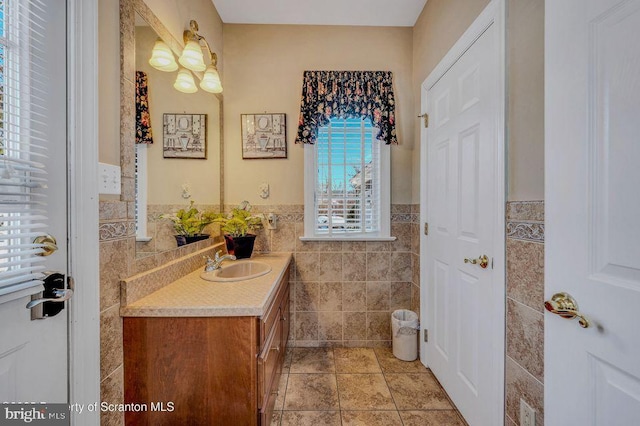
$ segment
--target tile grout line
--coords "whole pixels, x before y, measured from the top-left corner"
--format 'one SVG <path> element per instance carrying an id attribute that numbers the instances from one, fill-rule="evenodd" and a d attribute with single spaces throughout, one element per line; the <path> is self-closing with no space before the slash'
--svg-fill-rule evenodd
<path id="1" fill-rule="evenodd" d="M 396 407 L 396 412 L 398 416 L 400 419 L 401 424 L 404 426 L 404 420 L 403 420 L 399 409 L 392 391 L 387 380 L 386 374 L 379 360 L 377 351 L 373 348 L 374 355 L 378 364 L 379 369 L 380 368 L 383 378 L 388 389 L 392 399 L 395 407 Z"/>
<path id="2" fill-rule="evenodd" d="M 535 380 L 535 382 L 544 387 L 544 383 L 539 380 L 528 370 L 512 357 L 511 356 L 507 354 L 506 358 L 508 359 L 506 360 L 511 360 L 518 367 L 530 378 L 534 380 Z"/>
<path id="3" fill-rule="evenodd" d="M 466 420 L 462 415 L 460 411 L 456 405 L 453 401 L 448 393 L 445 389 L 430 368 L 428 371 L 429 373 L 437 383 L 440 388 L 445 395 L 455 413 L 463 423 L 463 425 L 469 426 Z"/>
<path id="4" fill-rule="evenodd" d="M 280 426 L 282 423 L 282 419 L 284 415 L 284 410 L 286 402 L 286 398 L 288 389 L 288 382 L 291 372 L 291 364 L 293 360 L 293 348 L 290 349 L 292 349 L 291 354 L 291 360 L 289 364 L 288 371 L 286 379 L 285 388 L 283 397 L 282 406 L 280 412 L 280 421 L 279 421 L 277 426 Z M 286 357 L 286 349 L 285 351 L 285 359 Z"/>
<path id="5" fill-rule="evenodd" d="M 340 421 L 341 426 L 343 425 L 342 411 L 341 404 L 340 392 L 338 383 L 337 366 L 335 360 L 335 348 L 331 348 L 331 352 L 332 356 L 334 371 L 334 377 L 336 381 L 336 391 L 338 398 L 338 414 Z"/>
<path id="6" fill-rule="evenodd" d="M 507 296 L 507 299 L 512 301 L 517 304 L 533 312 L 543 316 L 544 318 L 545 312 L 546 311 L 536 309 L 510 296 Z"/>
<path id="7" fill-rule="evenodd" d="M 424 367 L 424 373 L 415 373 L 418 374 L 429 374 L 431 378 L 435 381 L 450 403 L 451 408 L 435 409 L 416 409 L 399 410 L 398 405 L 387 380 L 387 374 L 393 374 L 397 370 L 392 367 L 387 371 L 383 369 L 381 361 L 382 357 L 381 353 L 374 348 L 369 348 L 373 353 L 377 366 L 382 374 L 394 404 L 396 413 L 400 419 L 400 424 L 404 425 L 405 422 L 400 414 L 401 412 L 418 411 L 439 412 L 437 411 L 449 412 L 453 411 L 460 424 L 464 426 L 468 426 L 468 424 L 452 401 L 430 369 Z M 334 367 L 334 376 L 337 384 L 339 374 L 337 367 L 335 348 L 326 348 L 328 353 L 333 355 L 332 363 Z M 336 385 L 338 400 L 338 411 L 337 413 L 340 417 L 340 424 L 344 426 L 343 411 L 341 404 L 340 391 Z M 374 413 L 380 410 L 372 409 L 352 410 L 354 411 Z M 294 362 L 292 353 L 292 359 L 289 368 L 290 375 Z M 285 400 L 290 390 L 287 383 L 285 393 Z M 360 373 L 363 375 L 378 374 L 376 373 Z M 284 409 L 279 420 L 283 424 L 282 416 L 284 413 Z M 405 369 L 400 369 L 396 373 L 402 373 Z M 310 411 L 332 411 L 334 410 L 312 410 Z M 345 372 L 344 374 L 358 374 L 356 373 L 349 373 Z M 407 370 L 404 374 L 411 374 Z M 391 412 L 391 410 L 381 410 Z"/>

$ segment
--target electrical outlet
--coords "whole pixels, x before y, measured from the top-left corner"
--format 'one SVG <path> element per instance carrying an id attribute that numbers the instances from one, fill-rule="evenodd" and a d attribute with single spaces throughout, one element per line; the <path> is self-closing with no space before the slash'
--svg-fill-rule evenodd
<path id="1" fill-rule="evenodd" d="M 266 229 L 273 230 L 277 229 L 277 217 L 275 213 L 268 213 L 266 216 Z"/>
<path id="2" fill-rule="evenodd" d="M 520 399 L 520 426 L 535 426 L 535 410 L 522 399 Z"/>

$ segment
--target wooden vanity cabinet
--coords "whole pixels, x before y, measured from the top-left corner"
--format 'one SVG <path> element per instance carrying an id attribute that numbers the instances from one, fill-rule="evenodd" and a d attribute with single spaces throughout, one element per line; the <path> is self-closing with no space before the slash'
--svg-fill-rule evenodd
<path id="1" fill-rule="evenodd" d="M 123 322 L 125 403 L 146 404 L 147 410 L 125 412 L 125 425 L 270 425 L 283 365 L 289 332 L 289 268 L 275 288 L 275 296 L 262 317 L 125 317 Z"/>

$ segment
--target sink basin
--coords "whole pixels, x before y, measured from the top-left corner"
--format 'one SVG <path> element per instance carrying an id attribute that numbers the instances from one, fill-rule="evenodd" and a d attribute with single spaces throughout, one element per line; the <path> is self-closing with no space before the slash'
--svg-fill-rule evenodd
<path id="1" fill-rule="evenodd" d="M 250 260 L 248 261 L 238 261 L 225 263 L 221 268 L 214 271 L 207 272 L 203 272 L 199 275 L 203 280 L 218 282 L 229 282 L 253 279 L 254 278 L 267 274 L 272 270 L 271 266 L 265 263 L 257 261 Z"/>

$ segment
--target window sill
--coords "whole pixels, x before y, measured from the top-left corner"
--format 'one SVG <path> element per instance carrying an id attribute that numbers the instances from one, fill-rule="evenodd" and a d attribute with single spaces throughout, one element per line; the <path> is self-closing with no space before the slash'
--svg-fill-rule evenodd
<path id="1" fill-rule="evenodd" d="M 152 239 L 152 237 L 136 237 L 136 242 L 150 242 Z"/>
<path id="2" fill-rule="evenodd" d="M 369 241 L 376 242 L 385 242 L 394 241 L 398 238 L 394 237 L 366 237 L 362 236 L 356 237 L 305 237 L 303 236 L 298 238 L 301 241 L 309 242 L 316 241 L 343 241 L 364 242 Z"/>

